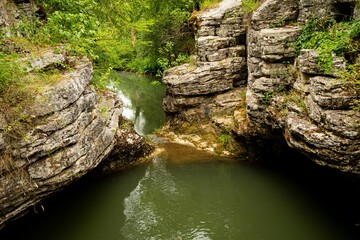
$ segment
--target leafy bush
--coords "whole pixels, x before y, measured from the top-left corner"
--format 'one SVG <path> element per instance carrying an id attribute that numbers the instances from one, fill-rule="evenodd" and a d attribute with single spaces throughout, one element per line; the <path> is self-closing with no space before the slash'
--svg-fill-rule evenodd
<path id="1" fill-rule="evenodd" d="M 341 78 L 346 82 L 346 87 L 355 94 L 356 94 L 358 99 L 353 102 L 352 107 L 353 109 L 359 111 L 360 109 L 360 57 L 359 57 L 356 62 L 355 64 L 349 65 L 347 66 L 347 70 L 342 72 L 341 74 Z"/>
<path id="2" fill-rule="evenodd" d="M 159 78 L 162 74 L 162 72 L 172 67 L 183 64 L 184 63 L 189 62 L 189 54 L 179 53 L 177 56 L 174 49 L 174 43 L 170 42 L 167 42 L 165 46 L 159 49 L 160 56 L 157 60 L 158 66 L 159 64 L 159 69 L 157 75 Z"/>
<path id="3" fill-rule="evenodd" d="M 204 9 L 214 6 L 220 2 L 222 1 L 220 0 L 205 0 L 201 3 L 200 8 L 200 9 Z"/>
<path id="4" fill-rule="evenodd" d="M 350 63 L 354 63 L 359 52 L 360 42 L 359 43 L 360 31 L 360 21 L 356 20 L 349 22 L 344 22 L 338 23 L 333 19 L 329 19 L 325 18 L 321 19 L 311 18 L 303 28 L 301 34 L 298 38 L 295 44 L 296 51 L 299 55 L 301 49 L 315 49 L 319 54 L 317 60 L 318 64 L 324 68 L 325 72 L 329 72 L 332 66 L 333 54 L 335 54 L 339 57 L 343 57 Z"/>
<path id="5" fill-rule="evenodd" d="M 0 53 L 0 93 L 2 93 L 18 78 L 21 74 L 23 72 L 20 66 L 20 65 L 15 62 L 16 58 L 17 58 L 16 55 L 7 55 L 1 52 Z"/>
<path id="6" fill-rule="evenodd" d="M 244 10 L 246 13 L 250 13 L 257 9 L 257 8 L 259 5 L 259 0 L 242 0 L 242 6 Z"/>

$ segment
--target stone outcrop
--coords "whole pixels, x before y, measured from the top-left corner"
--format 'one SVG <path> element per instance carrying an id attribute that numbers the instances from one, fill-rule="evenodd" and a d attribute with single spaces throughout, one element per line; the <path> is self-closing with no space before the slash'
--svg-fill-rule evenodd
<path id="1" fill-rule="evenodd" d="M 4 33 L 10 34 L 6 31 L 12 26 L 17 23 L 21 19 L 19 18 L 23 15 L 30 17 L 37 11 L 37 8 L 33 0 L 1 0 L 0 3 L 0 28 L 6 32 Z"/>
<path id="2" fill-rule="evenodd" d="M 61 54 L 47 51 L 40 57 L 23 59 L 22 62 L 27 62 L 29 72 L 35 69 L 48 67 L 56 63 L 72 62 L 74 66 L 72 70 L 64 72 L 56 83 L 40 90 L 34 98 L 33 102 L 27 106 L 23 113 L 34 123 L 20 138 L 13 138 L 9 132 L 10 120 L 5 117 L 6 112 L 0 112 L 0 148 L 1 152 L 0 167 L 0 226 L 7 221 L 22 214 L 29 207 L 34 205 L 53 192 L 58 190 L 98 166 L 115 149 L 125 160 L 132 156 L 139 157 L 147 153 L 151 148 L 145 143 L 144 138 L 137 135 L 131 130 L 123 131 L 120 124 L 124 121 L 121 116 L 122 110 L 122 104 L 116 95 L 109 92 L 99 95 L 90 84 L 92 77 L 92 64 L 85 58 L 79 59 L 75 58 L 69 59 Z"/>
<path id="3" fill-rule="evenodd" d="M 19 15 L 18 10 L 18 9 L 13 1 L 9 0 L 2 0 L 0 3 L 0 27 L 7 27 L 11 25 L 18 16 Z"/>
<path id="4" fill-rule="evenodd" d="M 164 110 L 173 116 L 173 119 L 180 119 L 194 121 L 208 118 L 213 116 L 222 112 L 230 111 L 242 100 L 238 98 L 219 100 L 225 98 L 216 96 L 223 96 L 238 95 L 241 91 L 240 86 L 245 84 L 247 76 L 246 67 L 245 27 L 243 23 L 243 18 L 244 14 L 241 10 L 239 6 L 240 1 L 234 0 L 225 0 L 216 7 L 197 15 L 195 26 L 197 31 L 196 36 L 196 48 L 197 54 L 193 58 L 192 63 L 187 64 L 170 69 L 164 73 L 163 81 L 167 87 L 167 94 L 164 100 Z"/>
<path id="5" fill-rule="evenodd" d="M 302 50 L 300 56 L 296 58 L 294 50 L 291 46 L 299 33 L 300 27 L 292 26 L 294 22 L 303 23 L 311 16 L 318 17 L 331 16 L 340 21 L 352 16 L 356 1 L 287 1 L 267 0 L 253 13 L 251 23 L 247 31 L 248 45 L 248 68 L 247 111 L 250 126 L 263 134 L 272 135 L 275 128 L 282 132 L 289 146 L 302 152 L 321 165 L 327 165 L 348 172 L 360 173 L 360 147 L 359 128 L 360 116 L 359 112 L 351 110 L 350 105 L 358 96 L 346 90 L 344 82 L 336 77 L 336 73 L 346 68 L 344 60 L 334 56 L 331 72 L 327 73 L 316 64 L 317 53 L 312 50 Z M 271 12 L 266 12 L 266 8 L 281 12 L 281 23 L 278 15 Z"/>
<path id="6" fill-rule="evenodd" d="M 359 97 L 354 93 L 346 90 L 345 83 L 339 79 L 338 72 L 345 69 L 345 62 L 342 58 L 333 57 L 332 70 L 327 73 L 316 64 L 317 52 L 303 49 L 297 58 L 293 44 L 300 33 L 302 25 L 311 17 L 333 17 L 339 22 L 358 16 L 359 4 L 354 0 L 298 0 L 270 0 L 260 1 L 260 5 L 253 13 L 243 16 L 240 1 L 228 1 L 222 1 L 224 8 L 220 7 L 201 13 L 198 17 L 196 42 L 197 50 L 197 62 L 171 69 L 165 73 L 164 81 L 167 85 L 167 95 L 164 100 L 164 107 L 170 117 L 193 122 L 193 118 L 188 117 L 190 111 L 198 119 L 207 114 L 222 109 L 217 105 L 212 105 L 218 96 L 237 90 L 239 85 L 246 83 L 246 113 L 239 105 L 233 104 L 233 123 L 227 124 L 231 132 L 248 141 L 259 142 L 259 139 L 285 139 L 289 146 L 307 155 L 317 163 L 333 167 L 347 172 L 360 173 L 360 113 L 351 109 L 351 103 Z M 238 18 L 235 22 L 232 13 L 235 9 Z M 227 96 L 228 101 L 234 100 L 231 95 Z M 220 72 L 218 66 L 225 66 Z M 231 13 L 221 15 L 221 11 Z M 216 121 L 213 116 L 210 121 Z M 230 37 L 236 39 L 228 41 Z M 230 2 L 234 4 L 228 7 Z"/>

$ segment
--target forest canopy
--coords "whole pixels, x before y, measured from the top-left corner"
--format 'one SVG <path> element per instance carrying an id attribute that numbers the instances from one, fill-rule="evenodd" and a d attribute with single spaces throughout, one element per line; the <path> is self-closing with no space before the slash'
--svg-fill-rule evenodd
<path id="1" fill-rule="evenodd" d="M 24 17 L 22 21 L 14 30 L 16 34 L 29 39 L 32 43 L 52 45 L 64 44 L 70 54 L 89 56 L 95 64 L 95 68 L 99 70 L 110 69 L 117 69 L 134 71 L 144 73 L 161 75 L 162 71 L 170 67 L 187 61 L 189 55 L 194 49 L 194 39 L 191 25 L 187 22 L 193 11 L 199 10 L 203 6 L 207 6 L 220 2 L 216 0 L 105 0 L 35 0 L 38 10 L 33 18 Z"/>

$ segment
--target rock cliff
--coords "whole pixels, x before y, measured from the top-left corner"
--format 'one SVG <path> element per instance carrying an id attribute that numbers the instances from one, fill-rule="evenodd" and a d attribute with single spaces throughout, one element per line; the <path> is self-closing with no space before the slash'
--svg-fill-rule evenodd
<path id="1" fill-rule="evenodd" d="M 334 57 L 332 73 L 325 74 L 316 63 L 317 52 L 310 50 L 302 50 L 300 56 L 296 56 L 292 43 L 296 40 L 300 33 L 302 25 L 311 17 L 321 18 L 330 16 L 340 22 L 358 16 L 358 4 L 356 0 L 332 1 L 312 0 L 271 0 L 261 1 L 257 9 L 250 14 L 244 14 L 241 1 L 225 0 L 218 7 L 206 11 L 197 15 L 196 54 L 195 63 L 173 68 L 166 72 L 163 79 L 167 87 L 167 95 L 164 100 L 164 108 L 168 113 L 169 125 L 178 126 L 182 124 L 179 120 L 193 122 L 196 118 L 204 123 L 209 121 L 224 128 L 223 122 L 217 122 L 218 116 L 224 108 L 230 109 L 231 115 L 228 119 L 232 122 L 225 125 L 227 131 L 238 136 L 243 140 L 252 141 L 262 139 L 285 139 L 289 146 L 305 154 L 319 164 L 354 173 L 360 173 L 360 113 L 350 108 L 350 103 L 359 96 L 344 89 L 344 82 L 337 78 L 336 71 L 345 69 L 345 62 L 339 58 Z M 243 85 L 246 85 L 246 112 L 236 92 L 241 91 Z M 223 96 L 226 104 L 215 101 Z"/>
<path id="2" fill-rule="evenodd" d="M 16 217 L 29 207 L 34 205 L 46 196 L 59 189 L 93 169 L 115 150 L 119 153 L 119 157 L 127 158 L 131 155 L 143 156 L 149 149 L 143 138 L 129 130 L 123 130 L 120 126 L 124 120 L 121 118 L 122 108 L 121 103 L 116 95 L 109 92 L 102 94 L 97 93 L 90 84 L 92 77 L 92 65 L 86 58 L 78 59 L 73 59 L 75 66 L 71 71 L 67 71 L 57 83 L 40 91 L 35 97 L 34 102 L 27 107 L 24 112 L 30 118 L 36 120 L 34 125 L 19 139 L 12 138 L 8 128 L 10 125 L 6 118 L 6 113 L 1 112 L 0 135 L 1 158 L 0 179 L 0 225 L 12 218 Z M 49 51 L 41 56 L 26 60 L 30 61 L 28 72 L 38 68 L 45 68 L 51 64 L 65 61 L 67 57 Z"/>
<path id="3" fill-rule="evenodd" d="M 47 84 L 42 84 L 41 87 L 27 86 L 34 94 L 24 106 L 13 109 L 0 109 L 0 228 L 4 223 L 25 213 L 29 207 L 33 207 L 51 193 L 58 191 L 68 184 L 92 170 L 105 160 L 106 164 L 100 167 L 108 172 L 115 168 L 122 168 L 132 161 L 149 153 L 151 149 L 143 137 L 138 136 L 131 128 L 123 128 L 127 124 L 121 116 L 122 112 L 122 104 L 117 95 L 110 92 L 97 92 L 91 84 L 93 69 L 92 64 L 87 58 L 68 57 L 60 47 L 56 49 L 40 49 L 38 53 L 27 51 L 21 53 L 17 63 L 23 65 L 28 73 L 46 71 L 60 66 L 61 70 L 56 79 Z M 15 21 L 19 10 L 17 5 L 11 1 L 0 1 L 0 25 L 9 26 Z M 0 106 L 10 106 L 8 100 L 0 96 Z M 27 5 L 30 1 L 17 1 Z M 61 67 L 65 65 L 69 68 Z"/>
<path id="4" fill-rule="evenodd" d="M 197 54 L 191 63 L 170 69 L 164 73 L 163 81 L 167 86 L 167 94 L 164 100 L 164 110 L 169 113 L 173 114 L 174 119 L 179 119 L 192 121 L 210 117 L 222 112 L 233 109 L 242 99 L 239 97 L 241 90 L 238 86 L 245 85 L 247 76 L 246 65 L 245 35 L 246 31 L 243 22 L 243 13 L 239 6 L 239 1 L 223 1 L 215 8 L 198 15 L 195 25 L 197 29 L 196 40 L 196 44 Z"/>

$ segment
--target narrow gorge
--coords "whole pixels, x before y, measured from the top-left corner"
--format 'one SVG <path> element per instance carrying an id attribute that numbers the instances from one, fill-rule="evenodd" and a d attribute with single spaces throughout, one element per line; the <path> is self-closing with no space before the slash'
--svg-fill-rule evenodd
<path id="1" fill-rule="evenodd" d="M 12 82 L 13 87 L 5 88 L 0 84 L 0 228 L 5 229 L 4 236 L 21 237 L 28 231 L 38 239 L 103 239 L 133 239 L 237 239 L 244 234 L 245 239 L 279 239 L 285 235 L 292 239 L 341 239 L 344 235 L 350 239 L 359 233 L 359 209 L 356 205 L 360 170 L 360 117 L 358 84 L 356 89 L 343 79 L 343 74 L 350 64 L 347 59 L 332 53 L 329 69 L 318 63 L 322 53 L 314 49 L 298 47 L 298 42 L 309 23 L 316 19 L 326 25 L 329 18 L 334 25 L 355 20 L 359 30 L 360 4 L 359 0 L 224 0 L 207 8 L 194 10 L 185 28 L 195 31 L 195 48 L 187 63 L 167 69 L 160 80 L 103 67 L 100 78 L 106 86 L 99 89 L 94 82 L 96 65 L 103 54 L 93 58 L 74 54 L 65 44 L 33 45 L 18 39 L 11 29 L 25 19 L 45 14 L 36 0 L 0 0 L 0 28 L 3 38 L 0 44 L 1 69 L 9 68 L 10 74 L 0 72 L 0 77 L 15 77 L 17 82 L 25 82 L 26 86 Z M 34 219 L 34 212 L 50 217 L 51 221 L 44 218 L 30 227 L 24 227 Z M 140 35 L 130 26 L 130 46 L 135 46 Z M 351 57 L 359 61 L 359 49 L 355 49 Z M 16 234 L 17 221 L 26 231 Z M 63 235 L 56 235 L 60 224 L 65 226 Z M 144 28 L 154 23 L 141 22 L 137 27 Z M 280 166 L 270 161 L 279 158 Z M 45 209 L 46 204 L 50 205 L 49 216 Z M 7 60 L 15 54 L 16 61 Z M 116 56 L 116 61 L 122 62 L 121 56 Z M 92 44 L 104 40 L 96 38 Z M 353 40 L 359 43 L 359 34 Z M 22 72 L 18 76 L 13 69 Z"/>

